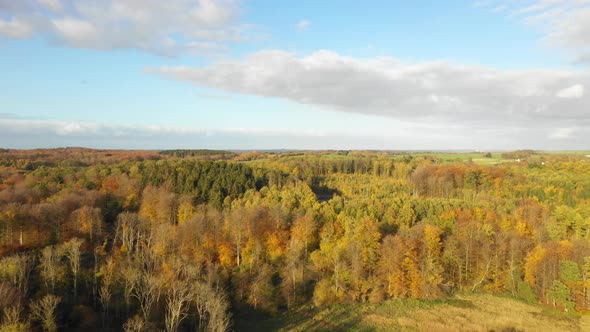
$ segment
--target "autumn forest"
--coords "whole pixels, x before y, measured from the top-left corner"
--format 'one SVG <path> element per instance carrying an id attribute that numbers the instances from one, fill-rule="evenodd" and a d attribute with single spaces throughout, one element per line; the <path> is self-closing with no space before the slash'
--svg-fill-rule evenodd
<path id="1" fill-rule="evenodd" d="M 199 331 L 256 330 L 251 321 L 270 319 L 308 308 L 318 308 L 365 303 L 377 304 L 395 301 L 452 299 L 459 294 L 481 294 L 506 297 L 575 316 L 590 311 L 590 157 L 584 153 L 523 150 L 499 153 L 416 153 L 389 151 L 295 151 L 241 152 L 206 150 L 134 151 L 65 148 L 41 150 L 0 150 L 0 331 Z"/>

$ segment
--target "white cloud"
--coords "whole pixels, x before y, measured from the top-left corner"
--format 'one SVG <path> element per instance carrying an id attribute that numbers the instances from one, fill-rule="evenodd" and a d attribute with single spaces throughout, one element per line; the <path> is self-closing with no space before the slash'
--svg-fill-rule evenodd
<path id="1" fill-rule="evenodd" d="M 548 136 L 552 139 L 567 139 L 572 137 L 576 130 L 576 128 L 557 128 Z"/>
<path id="2" fill-rule="evenodd" d="M 536 0 L 520 1 L 512 0 L 508 1 L 504 0 L 494 0 L 484 4 L 494 13 L 498 5 L 506 8 L 503 12 L 509 13 L 510 16 L 515 17 L 539 29 L 545 36 L 545 40 L 548 45 L 562 47 L 567 50 L 574 58 L 578 62 L 582 62 L 590 56 L 590 0 Z"/>
<path id="3" fill-rule="evenodd" d="M 447 124 L 434 123 L 402 124 L 385 132 L 377 131 L 372 128 L 359 128 L 353 132 L 344 132 L 314 129 L 278 128 L 273 129 L 257 128 L 229 128 L 219 129 L 163 126 L 159 125 L 145 126 L 122 125 L 92 122 L 61 121 L 19 117 L 13 114 L 0 114 L 0 147 L 29 148 L 71 146 L 82 146 L 99 148 L 152 149 L 187 148 L 251 149 L 387 149 L 391 150 L 410 149 L 420 150 L 443 149 L 504 149 L 508 150 L 525 148 L 544 149 L 587 149 L 586 142 L 590 141 L 590 131 L 587 126 L 530 128 L 526 126 L 499 127 L 495 128 L 462 125 L 457 123 Z"/>
<path id="4" fill-rule="evenodd" d="M 311 22 L 305 19 L 300 21 L 296 24 L 296 28 L 301 31 L 306 30 L 311 26 Z"/>
<path id="5" fill-rule="evenodd" d="M 59 34 L 61 36 L 70 43 L 81 46 L 88 47 L 92 47 L 92 45 L 98 45 L 101 37 L 97 28 L 87 21 L 73 18 L 65 18 L 61 19 L 56 19 L 51 21 L 55 29 Z"/>
<path id="6" fill-rule="evenodd" d="M 557 92 L 556 96 L 560 98 L 581 98 L 584 96 L 585 92 L 584 86 L 580 84 L 576 84 L 566 88 L 562 89 Z"/>
<path id="7" fill-rule="evenodd" d="M 333 148 L 364 148 L 368 146 L 387 148 L 391 142 L 398 142 L 397 136 L 386 135 L 379 136 L 363 133 L 350 134 L 313 129 L 297 129 L 229 128 L 218 129 L 204 128 L 174 127 L 154 125 L 146 126 L 119 125 L 91 122 L 60 121 L 25 118 L 10 114 L 0 114 L 0 147 L 25 148 L 68 146 L 83 146 L 101 148 L 137 148 L 148 149 L 171 148 L 187 148 L 258 149 L 281 148 L 304 149 Z M 379 141 L 379 146 L 369 145 Z"/>
<path id="8" fill-rule="evenodd" d="M 240 40 L 243 36 L 244 25 L 240 25 L 237 21 L 239 10 L 238 4 L 233 0 L 105 0 L 98 1 L 90 0 L 65 1 L 61 0 L 0 0 L 0 34 L 10 38 L 23 38 L 38 34 L 45 35 L 56 41 L 75 47 L 101 49 L 106 50 L 132 48 L 167 55 L 182 52 L 191 52 L 204 53 L 221 50 L 226 43 Z"/>
<path id="9" fill-rule="evenodd" d="M 33 27 L 27 22 L 21 19 L 17 18 L 12 18 L 7 20 L 0 19 L 0 34 L 8 37 L 17 39 L 29 37 L 33 32 Z"/>
<path id="10" fill-rule="evenodd" d="M 21 117 L 17 115 L 8 113 L 4 114 L 0 113 L 0 132 L 7 134 L 30 134 L 34 133 L 49 134 L 67 137 L 93 137 L 116 136 L 123 137 L 155 136 L 160 137 L 168 135 L 175 135 L 179 136 L 188 135 L 205 135 L 209 136 L 234 134 L 237 135 L 253 135 L 264 137 L 284 136 L 288 137 L 293 136 L 299 136 L 322 137 L 328 135 L 341 135 L 342 133 L 334 132 L 330 132 L 314 129 L 307 129 L 303 130 L 293 129 L 240 128 L 228 128 L 218 129 L 152 125 L 138 126 L 91 122 L 47 120 Z"/>
<path id="11" fill-rule="evenodd" d="M 241 60 L 218 62 L 206 67 L 197 68 L 183 67 L 168 67 L 154 68 L 147 70 L 167 77 L 225 91 L 281 98 L 300 103 L 318 105 L 340 111 L 384 116 L 409 121 L 436 121 L 440 123 L 484 124 L 490 126 L 514 126 L 519 124 L 529 126 L 560 125 L 565 127 L 573 123 L 590 124 L 590 115 L 587 111 L 590 100 L 579 88 L 590 83 L 590 73 L 562 70 L 503 70 L 478 66 L 469 66 L 443 62 L 430 62 L 408 63 L 389 57 L 380 57 L 369 59 L 358 59 L 327 51 L 321 51 L 302 57 L 283 51 L 263 51 L 252 54 Z M 578 98 L 557 98 L 566 96 Z"/>

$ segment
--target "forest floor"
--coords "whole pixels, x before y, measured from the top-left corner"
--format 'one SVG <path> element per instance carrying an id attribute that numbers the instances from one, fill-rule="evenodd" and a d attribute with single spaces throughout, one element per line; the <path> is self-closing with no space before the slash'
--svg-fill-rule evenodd
<path id="1" fill-rule="evenodd" d="M 296 311 L 266 319 L 258 319 L 236 326 L 238 331 L 248 330 L 255 331 L 499 331 L 590 331 L 590 316 L 584 316 L 562 313 L 556 310 L 538 305 L 533 305 L 509 298 L 482 294 L 458 295 L 447 300 L 392 300 L 379 304 L 350 304 L 317 309 L 310 306 L 305 306 Z"/>

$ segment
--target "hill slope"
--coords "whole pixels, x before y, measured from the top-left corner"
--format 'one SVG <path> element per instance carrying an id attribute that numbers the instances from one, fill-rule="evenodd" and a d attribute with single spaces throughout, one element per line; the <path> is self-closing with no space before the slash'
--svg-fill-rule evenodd
<path id="1" fill-rule="evenodd" d="M 317 309 L 305 307 L 293 313 L 264 320 L 252 321 L 248 324 L 237 326 L 238 330 L 275 331 L 590 331 L 590 316 L 581 316 L 568 315 L 537 305 L 531 305 L 508 298 L 479 294 L 477 295 L 465 295 L 446 300 L 431 301 L 421 300 L 397 300 L 387 301 L 381 304 L 353 304 Z"/>

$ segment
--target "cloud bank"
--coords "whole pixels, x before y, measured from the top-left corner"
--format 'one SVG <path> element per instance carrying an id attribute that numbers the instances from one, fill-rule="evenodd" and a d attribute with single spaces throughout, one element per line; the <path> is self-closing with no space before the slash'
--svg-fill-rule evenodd
<path id="1" fill-rule="evenodd" d="M 393 57 L 381 57 L 366 59 L 347 57 L 331 51 L 321 51 L 301 57 L 282 51 L 263 51 L 252 54 L 241 60 L 223 61 L 204 67 L 166 67 L 152 68 L 147 71 L 173 79 L 191 82 L 197 85 L 232 92 L 287 99 L 293 102 L 323 106 L 340 111 L 383 116 L 406 121 L 424 122 L 428 121 L 446 124 L 458 123 L 472 125 L 498 127 L 530 126 L 539 127 L 547 125 L 565 127 L 590 125 L 590 114 L 587 108 L 590 103 L 590 98 L 584 89 L 590 85 L 590 73 L 564 70 L 503 70 L 478 66 L 469 66 L 444 62 L 407 63 Z"/>
<path id="2" fill-rule="evenodd" d="M 221 129 L 154 126 L 135 126 L 90 122 L 61 121 L 24 118 L 9 114 L 0 114 L 0 148 L 27 148 L 77 146 L 96 148 L 145 149 L 202 148 L 225 149 L 329 149 L 333 148 L 346 149 L 365 149 L 369 147 L 383 149 L 399 145 L 401 135 L 374 135 L 359 133 L 352 135 L 340 132 L 329 132 L 311 129 L 305 130 L 288 129 L 226 128 Z"/>
<path id="3" fill-rule="evenodd" d="M 48 120 L 21 117 L 9 114 L 0 114 L 0 147 L 17 148 L 27 148 L 77 146 L 98 148 L 148 149 L 196 148 L 231 149 L 352 149 L 411 150 L 456 149 L 487 150 L 510 150 L 524 148 L 547 149 L 583 149 L 588 147 L 584 143 L 590 141 L 590 131 L 575 127 L 543 127 L 537 128 L 521 127 L 493 128 L 466 126 L 455 124 L 402 124 L 386 132 L 375 131 L 371 128 L 360 128 L 353 133 L 310 129 L 285 129 L 227 128 L 221 129 L 154 126 L 135 126 L 104 123 Z"/>
<path id="4" fill-rule="evenodd" d="M 237 3 L 232 0 L 88 0 L 0 0 L 0 35 L 11 38 L 29 38 L 36 35 L 45 35 L 55 42 L 73 47 L 105 50 L 118 49 L 137 49 L 164 55 L 176 54 L 180 52 L 203 53 L 216 52 L 224 48 L 225 43 L 240 40 L 244 29 L 236 21 L 239 10 Z"/>

